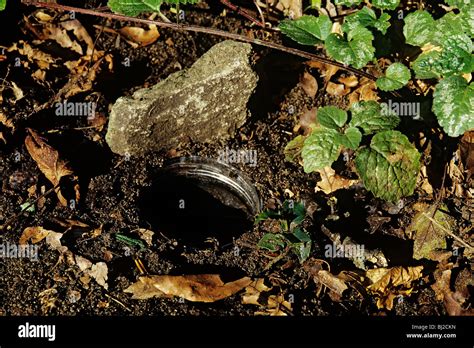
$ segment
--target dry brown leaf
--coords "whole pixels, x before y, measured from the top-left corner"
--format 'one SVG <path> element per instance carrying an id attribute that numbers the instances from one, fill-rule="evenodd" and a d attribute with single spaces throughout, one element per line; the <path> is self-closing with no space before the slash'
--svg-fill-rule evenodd
<path id="1" fill-rule="evenodd" d="M 343 84 L 336 84 L 332 82 L 329 82 L 327 85 L 326 89 L 327 93 L 331 95 L 341 97 L 339 96 L 344 96 L 350 93 L 350 89 L 345 87 Z"/>
<path id="2" fill-rule="evenodd" d="M 143 241 L 144 240 L 150 247 L 153 243 L 152 242 L 152 240 L 154 233 L 153 231 L 141 228 L 140 228 L 136 230 L 135 231 Z"/>
<path id="3" fill-rule="evenodd" d="M 18 51 L 22 55 L 26 56 L 30 62 L 36 63 L 40 69 L 49 69 L 51 65 L 54 65 L 57 60 L 50 55 L 45 53 L 38 49 L 31 47 L 29 44 L 22 40 L 21 39 L 18 43 L 14 43 L 11 47 L 8 48 L 8 52 Z M 22 60 L 23 65 L 28 68 L 28 63 Z"/>
<path id="4" fill-rule="evenodd" d="M 364 76 L 360 81 L 358 88 L 352 92 L 349 96 L 349 105 L 350 105 L 356 102 L 373 100 L 378 101 L 379 99 L 377 92 L 377 88 L 375 83 L 376 82 L 366 78 Z"/>
<path id="5" fill-rule="evenodd" d="M 317 284 L 319 283 L 324 285 L 330 290 L 329 295 L 333 301 L 340 301 L 344 291 L 348 289 L 348 287 L 343 279 L 338 276 L 334 275 L 328 271 L 324 270 L 320 270 L 313 274 L 313 279 Z"/>
<path id="6" fill-rule="evenodd" d="M 120 34 L 124 35 L 128 39 L 136 43 L 140 44 L 142 47 L 150 45 L 157 41 L 160 36 L 156 25 L 149 25 L 149 31 L 139 27 L 125 27 L 119 30 Z"/>
<path id="7" fill-rule="evenodd" d="M 82 272 L 83 271 L 84 271 L 91 268 L 93 264 L 91 261 L 81 256 L 77 255 L 75 255 L 75 260 L 76 264 Z"/>
<path id="8" fill-rule="evenodd" d="M 429 181 L 427 171 L 427 167 L 423 165 L 420 171 L 418 181 L 421 182 L 421 189 L 425 191 L 428 195 L 432 195 L 434 191 L 432 186 Z"/>
<path id="9" fill-rule="evenodd" d="M 45 139 L 41 138 L 33 129 L 27 129 L 29 133 L 25 140 L 25 144 L 28 151 L 31 156 L 38 165 L 39 169 L 54 186 L 58 185 L 62 177 L 74 174 L 68 166 L 66 162 L 59 158 L 59 152 L 46 143 Z M 60 191 L 59 186 L 56 190 L 59 201 L 63 206 L 67 206 L 67 202 Z M 76 202 L 79 197 L 79 190 L 76 190 Z"/>
<path id="10" fill-rule="evenodd" d="M 330 194 L 338 190 L 342 189 L 346 189 L 358 183 L 360 180 L 352 180 L 339 176 L 331 167 L 327 167 L 323 169 L 317 171 L 321 176 L 321 181 L 318 182 L 314 192 L 322 191 L 326 194 Z"/>
<path id="11" fill-rule="evenodd" d="M 27 245 L 29 241 L 34 244 L 38 243 L 44 239 L 53 231 L 47 230 L 42 227 L 38 226 L 34 227 L 29 227 L 25 228 L 19 240 L 19 245 Z"/>
<path id="12" fill-rule="evenodd" d="M 260 296 L 262 292 L 267 292 L 271 290 L 272 289 L 271 287 L 267 287 L 264 283 L 264 278 L 260 278 L 254 281 L 245 288 L 245 292 L 242 296 L 242 303 L 244 304 L 248 304 L 261 305 L 258 301 Z"/>
<path id="13" fill-rule="evenodd" d="M 0 123 L 4 125 L 4 126 L 13 130 L 14 132 L 15 128 L 15 127 L 12 120 L 7 118 L 7 117 L 4 113 L 0 111 Z"/>
<path id="14" fill-rule="evenodd" d="M 60 28 L 53 24 L 48 24 L 44 26 L 42 33 L 42 40 L 52 40 L 58 43 L 61 47 L 69 49 L 83 56 L 83 50 L 80 44 L 72 40 L 64 28 Z"/>
<path id="15" fill-rule="evenodd" d="M 86 54 L 89 56 L 93 54 L 94 48 L 94 43 L 92 39 L 86 30 L 82 25 L 77 19 L 73 19 L 75 20 L 72 20 L 61 22 L 61 27 L 65 29 L 66 30 L 72 30 L 74 34 L 79 40 L 84 42 L 87 46 L 87 50 Z"/>
<path id="16" fill-rule="evenodd" d="M 124 291 L 133 294 L 132 299 L 147 299 L 155 296 L 159 297 L 166 296 L 177 296 L 193 302 L 214 302 L 228 297 L 236 293 L 252 283 L 251 279 L 247 277 L 228 283 L 223 283 L 219 275 L 215 274 L 204 274 L 200 275 L 168 276 L 170 275 L 141 277 L 138 282 L 133 284 Z"/>
<path id="17" fill-rule="evenodd" d="M 288 316 L 287 311 L 291 311 L 291 303 L 285 300 L 283 295 L 281 294 L 279 295 L 272 295 L 268 297 L 268 301 L 266 307 L 267 307 L 265 311 L 259 311 L 255 313 L 255 315 L 259 315 L 280 316 Z"/>
<path id="18" fill-rule="evenodd" d="M 95 279 L 97 283 L 106 289 L 108 289 L 107 278 L 108 280 L 108 268 L 106 263 L 104 262 L 99 262 L 91 266 L 90 270 L 86 270 L 86 273 L 90 276 Z"/>
<path id="19" fill-rule="evenodd" d="M 435 276 L 436 281 L 435 283 L 431 285 L 432 289 L 434 290 L 436 295 L 436 299 L 439 301 L 443 300 L 445 295 L 446 294 L 451 292 L 450 286 L 451 276 L 451 271 L 450 269 L 439 272 L 435 272 L 434 276 Z"/>
<path id="20" fill-rule="evenodd" d="M 302 129 L 305 135 L 306 135 L 310 134 L 317 124 L 317 108 L 313 108 L 309 110 L 305 109 L 301 115 L 299 119 L 299 122 L 297 126 L 294 130 L 296 132 L 300 129 Z"/>
<path id="21" fill-rule="evenodd" d="M 366 288 L 377 296 L 377 307 L 380 309 L 385 308 L 389 310 L 393 309 L 393 301 L 397 296 L 404 295 L 409 295 L 412 291 L 411 282 L 421 278 L 422 274 L 423 266 L 418 266 L 414 267 L 405 267 L 382 268 L 367 270 L 366 277 L 373 283 Z"/>
<path id="22" fill-rule="evenodd" d="M 346 87 L 351 88 L 356 87 L 359 83 L 359 82 L 358 78 L 354 75 L 351 75 L 347 77 L 340 77 L 338 80 L 338 81 L 346 86 Z"/>
<path id="23" fill-rule="evenodd" d="M 321 74 L 325 81 L 326 85 L 335 73 L 336 74 L 339 70 L 339 68 L 333 65 L 323 63 L 316 61 L 310 61 L 306 63 L 306 64 L 311 67 L 319 70 Z"/>
<path id="24" fill-rule="evenodd" d="M 18 100 L 21 100 L 24 96 L 24 94 L 22 90 L 18 87 L 16 83 L 12 81 L 11 83 L 13 92 L 14 94 L 15 99 L 13 102 L 14 105 Z"/>
<path id="25" fill-rule="evenodd" d="M 314 98 L 316 95 L 318 91 L 318 84 L 316 78 L 308 72 L 304 72 L 303 76 L 300 79 L 300 85 L 308 96 L 312 98 Z"/>

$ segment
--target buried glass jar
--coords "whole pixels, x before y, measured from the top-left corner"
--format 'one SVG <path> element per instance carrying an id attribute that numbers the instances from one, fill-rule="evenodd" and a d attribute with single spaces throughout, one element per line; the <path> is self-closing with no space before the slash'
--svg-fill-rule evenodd
<path id="1" fill-rule="evenodd" d="M 155 228 L 166 235 L 187 242 L 200 243 L 211 237 L 215 238 L 222 243 L 226 243 L 251 228 L 254 217 L 261 209 L 261 202 L 255 187 L 243 173 L 229 165 L 212 159 L 195 156 L 179 158 L 166 162 L 157 174 L 151 187 L 142 198 L 141 203 L 142 216 Z"/>

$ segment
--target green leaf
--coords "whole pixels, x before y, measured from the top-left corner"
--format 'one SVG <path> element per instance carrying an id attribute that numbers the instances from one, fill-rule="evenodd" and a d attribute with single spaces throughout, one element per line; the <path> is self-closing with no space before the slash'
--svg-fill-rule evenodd
<path id="1" fill-rule="evenodd" d="M 353 66 L 359 69 L 363 67 L 374 58 L 375 49 L 372 44 L 374 37 L 369 30 L 361 26 L 357 26 L 346 33 L 345 37 L 335 33 L 330 34 L 326 40 L 325 45 L 328 54 L 334 59 L 342 63 Z"/>
<path id="2" fill-rule="evenodd" d="M 290 162 L 294 162 L 298 157 L 300 157 L 302 149 L 304 145 L 304 142 L 307 136 L 299 135 L 297 137 L 292 140 L 286 145 L 284 150 L 285 160 L 286 161 Z"/>
<path id="3" fill-rule="evenodd" d="M 458 16 L 452 12 L 449 12 L 435 22 L 436 30 L 441 35 L 433 35 L 432 42 L 439 46 L 444 46 L 445 40 L 449 39 L 453 35 L 458 35 L 464 33 L 464 28 L 462 22 Z"/>
<path id="4" fill-rule="evenodd" d="M 385 77 L 380 77 L 382 78 L 377 79 L 376 83 L 377 87 L 383 91 L 390 91 L 397 90 L 401 88 L 407 84 L 411 78 L 411 74 L 409 69 L 405 65 L 401 63 L 394 63 L 387 68 Z"/>
<path id="5" fill-rule="evenodd" d="M 442 205 L 434 204 L 425 208 L 416 214 L 407 230 L 407 234 L 413 236 L 414 241 L 413 250 L 413 258 L 417 260 L 425 258 L 434 260 L 433 257 L 433 252 L 442 249 L 446 249 L 447 245 L 446 240 L 447 235 L 445 231 L 449 231 L 454 232 L 456 225 L 456 220 L 448 214 L 442 211 L 449 211 L 447 206 L 443 204 Z"/>
<path id="6" fill-rule="evenodd" d="M 474 128 L 474 85 L 470 84 L 463 78 L 459 76 L 453 76 L 444 79 L 439 82 L 434 93 L 433 107 L 433 111 L 437 117 L 439 123 L 444 130 L 449 136 L 454 137 L 460 136 L 466 131 Z"/>
<path id="7" fill-rule="evenodd" d="M 391 25 L 389 21 L 391 17 L 388 13 L 383 13 L 379 19 L 377 19 L 376 13 L 371 9 L 367 7 L 363 7 L 363 8 L 355 13 L 350 15 L 346 17 L 343 26 L 343 30 L 346 32 L 354 28 L 359 25 L 363 27 L 373 27 L 375 28 L 384 34 L 386 34 L 387 30 Z"/>
<path id="8" fill-rule="evenodd" d="M 293 232 L 293 236 L 297 238 L 300 242 L 310 242 L 312 241 L 310 236 L 308 233 L 308 232 L 301 228 L 295 228 Z"/>
<path id="9" fill-rule="evenodd" d="M 396 128 L 400 122 L 399 116 L 385 106 L 382 105 L 375 101 L 361 101 L 353 104 L 351 108 L 352 116 L 349 126 L 354 127 L 361 127 L 365 135 L 367 135 L 382 131 L 389 130 Z"/>
<path id="10" fill-rule="evenodd" d="M 403 30 L 404 35 L 406 40 L 406 43 L 415 46 L 423 46 L 431 41 L 434 35 L 437 31 L 435 21 L 431 15 L 428 11 L 419 10 L 409 14 L 405 19 L 405 24 Z"/>
<path id="11" fill-rule="evenodd" d="M 463 34 L 449 36 L 445 41 L 441 52 L 437 51 L 432 51 L 421 54 L 413 64 L 413 68 L 418 78 L 438 78 L 442 76 L 449 76 L 461 73 L 470 73 L 473 69 L 474 63 L 474 59 L 471 53 L 473 48 L 472 40 L 466 34 Z"/>
<path id="12" fill-rule="evenodd" d="M 474 6 L 473 6 L 460 11 L 462 12 L 458 15 L 462 23 L 466 33 L 472 38 L 474 38 Z"/>
<path id="13" fill-rule="evenodd" d="M 388 201 L 395 202 L 405 196 L 413 194 L 416 184 L 417 178 L 420 168 L 420 154 L 415 147 L 411 144 L 406 136 L 399 132 L 391 130 L 379 133 L 374 136 L 371 142 L 370 148 L 364 148 L 358 152 L 355 160 L 356 168 L 363 181 L 365 187 L 377 197 L 381 198 Z"/>
<path id="14" fill-rule="evenodd" d="M 396 9 L 399 5 L 400 4 L 400 0 L 372 0 L 371 2 L 373 6 L 381 9 L 385 9 L 392 10 Z"/>
<path id="15" fill-rule="evenodd" d="M 441 77 L 440 73 L 435 71 L 434 65 L 440 58 L 442 52 L 436 51 L 426 52 L 419 55 L 417 59 L 413 62 L 412 67 L 415 73 L 416 78 L 421 79 L 428 79 L 437 78 L 437 79 Z"/>
<path id="16" fill-rule="evenodd" d="M 471 73 L 474 61 L 471 53 L 473 49 L 472 41 L 466 34 L 461 34 L 459 35 L 454 35 L 446 39 L 443 49 L 437 61 L 436 59 L 433 65 L 433 70 L 437 73 L 443 76 L 448 76 L 460 73 Z"/>
<path id="17" fill-rule="evenodd" d="M 461 9 L 468 7 L 472 5 L 472 1 L 468 0 L 445 0 L 448 5 Z"/>
<path id="18" fill-rule="evenodd" d="M 305 141 L 302 152 L 302 156 L 304 163 L 304 171 L 308 173 L 331 166 L 334 161 L 336 161 L 339 156 L 341 148 L 340 139 L 340 134 L 338 131 L 331 129 L 321 128 L 313 131 L 313 132 Z"/>
<path id="19" fill-rule="evenodd" d="M 273 219 L 281 217 L 279 216 L 281 215 L 277 212 L 275 212 L 270 210 L 266 210 L 261 212 L 256 216 L 254 224 L 257 224 L 268 219 Z"/>
<path id="20" fill-rule="evenodd" d="M 266 233 L 258 243 L 257 245 L 259 248 L 266 249 L 272 252 L 276 252 L 286 247 L 288 241 L 287 239 L 283 234 Z"/>
<path id="21" fill-rule="evenodd" d="M 354 6 L 358 5 L 363 1 L 361 0 L 335 0 L 334 3 L 336 5 L 343 5 L 351 7 Z"/>
<path id="22" fill-rule="evenodd" d="M 340 142 L 344 147 L 355 150 L 358 148 L 361 142 L 362 138 L 362 134 L 357 127 L 351 127 L 347 129 L 346 128 L 345 134 L 341 134 L 340 137 Z"/>
<path id="23" fill-rule="evenodd" d="M 152 8 L 147 4 L 140 0 L 108 0 L 108 6 L 113 12 L 125 15 L 134 17 L 138 15 L 143 12 L 155 12 L 159 11 L 162 1 L 157 1 L 159 4 L 157 9 Z"/>
<path id="24" fill-rule="evenodd" d="M 6 0 L 0 0 L 0 11 L 5 9 L 6 5 Z"/>
<path id="25" fill-rule="evenodd" d="M 312 243 L 310 242 L 306 242 L 308 243 L 295 243 L 291 244 L 292 250 L 296 255 L 301 263 L 305 261 L 310 255 Z"/>
<path id="26" fill-rule="evenodd" d="M 318 109 L 317 118 L 321 126 L 328 128 L 337 130 L 342 127 L 347 121 L 348 117 L 347 112 L 338 108 L 334 106 L 327 106 Z"/>
<path id="27" fill-rule="evenodd" d="M 143 12 L 160 12 L 160 8 L 163 3 L 172 4 L 193 4 L 198 2 L 200 0 L 108 0 L 108 6 L 113 12 L 122 14 L 128 16 L 136 16 Z"/>
<path id="28" fill-rule="evenodd" d="M 295 20 L 282 20 L 279 27 L 282 32 L 298 43 L 305 45 L 315 45 L 324 41 L 331 32 L 332 22 L 328 16 L 320 16 L 318 17 L 305 15 Z"/>

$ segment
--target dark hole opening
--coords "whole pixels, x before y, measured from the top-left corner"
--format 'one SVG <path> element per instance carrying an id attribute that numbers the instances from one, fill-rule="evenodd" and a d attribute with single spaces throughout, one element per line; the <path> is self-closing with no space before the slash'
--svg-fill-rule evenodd
<path id="1" fill-rule="evenodd" d="M 245 205 L 238 195 L 224 185 L 199 178 L 192 178 L 174 173 L 164 173 L 159 175 L 150 188 L 143 194 L 140 204 L 141 215 L 152 227 L 169 238 L 174 238 L 186 245 L 197 247 L 209 246 L 205 239 L 216 238 L 220 245 L 231 243 L 233 238 L 237 237 L 251 228 L 253 218 L 246 210 Z"/>

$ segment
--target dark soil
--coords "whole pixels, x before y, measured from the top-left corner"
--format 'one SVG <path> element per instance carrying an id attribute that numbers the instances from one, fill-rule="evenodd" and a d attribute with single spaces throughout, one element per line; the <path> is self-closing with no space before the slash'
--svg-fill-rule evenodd
<path id="1" fill-rule="evenodd" d="M 326 95 L 322 88 L 314 99 L 307 96 L 297 82 L 303 70 L 311 71 L 299 58 L 255 46 L 253 61 L 260 78 L 259 89 L 249 105 L 251 117 L 235 139 L 223 144 L 191 144 L 170 153 L 152 153 L 142 157 L 125 159 L 110 152 L 104 140 L 106 130 L 76 129 L 89 126 L 85 118 L 59 119 L 51 108 L 34 114 L 33 109 L 53 96 L 60 76 L 50 77 L 52 88 L 41 87 L 20 69 L 10 69 L 8 78 L 18 83 L 28 96 L 4 111 L 13 117 L 16 130 L 1 149 L 0 168 L 1 174 L 0 219 L 3 223 L 21 210 L 20 205 L 30 200 L 27 190 L 31 185 L 52 187 L 23 146 L 27 127 L 45 135 L 54 147 L 67 159 L 80 179 L 81 199 L 75 207 L 61 207 L 54 194 L 47 195 L 43 208 L 17 217 L 9 229 L 0 235 L 0 243 L 17 243 L 24 229 L 31 226 L 40 226 L 60 232 L 66 230 L 56 221 L 68 219 L 77 220 L 96 228 L 102 225 L 102 233 L 93 239 L 80 228 L 68 230 L 61 242 L 73 252 L 94 262 L 105 261 L 108 266 L 108 291 L 92 280 L 87 284 L 82 283 L 80 270 L 49 248 L 44 241 L 39 244 L 39 261 L 4 258 L 0 260 L 0 315 L 21 315 L 255 315 L 256 306 L 242 304 L 240 294 L 215 303 L 204 304 L 168 299 L 133 300 L 123 290 L 135 282 L 140 273 L 133 259 L 140 258 L 150 274 L 182 274 L 217 273 L 227 280 L 244 276 L 265 277 L 274 285 L 273 293 L 294 294 L 293 315 L 378 314 L 374 299 L 350 292 L 342 302 L 334 302 L 327 295 L 315 296 L 315 284 L 296 258 L 289 257 L 269 270 L 264 269 L 271 259 L 255 246 L 264 233 L 250 223 L 239 233 L 216 235 L 207 240 L 192 241 L 156 229 L 152 215 L 163 213 L 158 202 L 146 201 L 147 209 L 143 208 L 143 195 L 152 185 L 157 172 L 169 157 L 193 155 L 218 158 L 218 151 L 227 147 L 258 150 L 258 166 L 236 165 L 253 182 L 265 206 L 273 206 L 291 198 L 314 208 L 309 227 L 315 244 L 311 257 L 324 258 L 322 247 L 329 240 L 321 231 L 321 224 L 344 236 L 348 235 L 368 248 L 382 248 L 391 265 L 417 265 L 411 258 L 411 242 L 394 237 L 394 231 L 405 226 L 412 216 L 411 207 L 418 197 L 408 198 L 398 214 L 389 214 L 390 206 L 374 198 L 361 187 L 340 191 L 330 197 L 313 191 L 319 178 L 317 174 L 306 175 L 299 165 L 285 162 L 283 148 L 293 137 L 293 129 L 302 110 L 328 104 L 346 106 L 347 100 Z M 221 39 L 212 36 L 161 29 L 159 41 L 149 47 L 133 48 L 122 40 L 116 48 L 115 37 L 92 26 L 104 24 L 111 28 L 120 24 L 91 17 L 76 15 L 96 41 L 96 48 L 112 54 L 116 69 L 99 77 L 93 95 L 79 95 L 84 100 L 98 97 L 98 111 L 107 114 L 110 105 L 120 96 L 130 94 L 136 89 L 154 84 L 174 72 L 192 65 L 200 56 Z M 277 35 L 249 28 L 246 21 L 235 15 L 220 16 L 221 6 L 204 4 L 198 9 L 186 11 L 186 22 L 259 37 L 273 35 L 275 41 L 281 40 Z M 392 315 L 445 315 L 443 304 L 436 301 L 430 287 L 419 281 L 412 295 L 396 303 Z M 34 10 L 14 4 L 0 18 L 4 33 L 8 27 L 8 35 L 0 37 L 0 45 L 7 47 L 20 39 L 31 40 L 19 29 L 22 15 Z M 118 233 L 137 239 L 137 228 L 154 230 L 153 244 L 143 249 L 128 246 L 114 237 Z M 371 235 L 368 218 L 379 213 L 390 219 Z M 331 260 L 332 273 L 355 268 L 349 260 Z M 7 61 L 0 64 L 0 77 L 7 76 Z M 98 7 L 102 2 L 90 0 L 87 7 Z M 335 221 L 326 219 L 332 214 L 341 217 Z M 131 67 L 120 64 L 128 57 Z M 188 227 L 204 221 L 189 221 Z M 331 212 L 329 200 L 335 203 Z M 81 299 L 73 299 L 77 291 Z"/>

